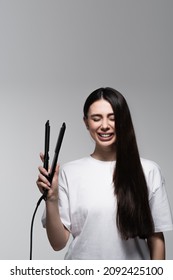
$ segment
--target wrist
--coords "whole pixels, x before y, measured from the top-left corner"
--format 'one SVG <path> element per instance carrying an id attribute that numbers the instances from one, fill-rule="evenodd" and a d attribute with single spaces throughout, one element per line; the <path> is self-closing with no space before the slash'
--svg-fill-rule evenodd
<path id="1" fill-rule="evenodd" d="M 48 195 L 45 201 L 45 202 L 48 206 L 49 204 L 53 205 L 55 205 L 53 204 L 58 205 L 58 197 L 56 196 L 51 196 L 50 198 Z"/>

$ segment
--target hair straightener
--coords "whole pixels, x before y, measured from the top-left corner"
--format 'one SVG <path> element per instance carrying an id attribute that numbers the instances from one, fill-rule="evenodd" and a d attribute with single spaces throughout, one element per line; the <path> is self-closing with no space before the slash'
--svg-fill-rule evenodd
<path id="1" fill-rule="evenodd" d="M 63 123 L 61 128 L 60 129 L 59 134 L 56 145 L 53 159 L 50 171 L 47 178 L 51 184 L 54 175 L 57 163 L 60 150 L 64 135 L 66 127 L 66 125 L 67 124 Z M 49 166 L 49 154 L 50 136 L 50 129 L 49 120 L 48 120 L 45 125 L 45 135 L 44 154 L 44 161 L 43 166 L 48 172 Z M 38 207 L 43 199 L 45 199 L 46 201 L 48 190 L 44 190 L 44 192 L 43 194 L 38 201 L 33 215 L 31 223 L 30 240 L 30 260 L 32 260 L 32 242 L 33 238 L 32 237 L 34 220 Z"/>
<path id="2" fill-rule="evenodd" d="M 63 123 L 61 128 L 60 129 L 59 135 L 58 137 L 56 146 L 54 156 L 52 163 L 50 172 L 47 178 L 51 184 L 54 175 L 57 163 L 59 153 L 61 146 L 65 131 L 66 127 L 65 123 Z M 50 134 L 50 128 L 49 121 L 47 121 L 45 125 L 45 145 L 44 162 L 43 166 L 48 172 L 49 164 L 49 152 Z M 45 190 L 43 196 L 44 199 L 46 199 L 48 190 Z"/>

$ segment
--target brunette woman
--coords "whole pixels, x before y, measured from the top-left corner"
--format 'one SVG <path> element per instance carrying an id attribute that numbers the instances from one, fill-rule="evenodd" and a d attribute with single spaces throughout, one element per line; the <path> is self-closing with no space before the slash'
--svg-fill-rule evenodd
<path id="1" fill-rule="evenodd" d="M 70 235 L 72 235 L 72 240 L 64 259 L 165 259 L 165 244 L 163 231 L 172 230 L 173 224 L 169 205 L 164 184 L 164 180 L 159 167 L 155 162 L 141 158 L 138 149 L 133 125 L 129 109 L 126 101 L 122 94 L 111 88 L 99 88 L 89 95 L 84 105 L 84 123 L 95 143 L 95 147 L 92 154 L 81 159 L 70 162 L 59 168 L 58 165 L 51 186 L 46 178 L 47 172 L 43 167 L 39 167 L 40 174 L 37 181 L 37 185 L 42 193 L 44 188 L 48 190 L 48 195 L 45 204 L 45 212 L 43 216 L 43 224 L 46 228 L 49 240 L 54 250 L 60 250 L 65 247 Z"/>

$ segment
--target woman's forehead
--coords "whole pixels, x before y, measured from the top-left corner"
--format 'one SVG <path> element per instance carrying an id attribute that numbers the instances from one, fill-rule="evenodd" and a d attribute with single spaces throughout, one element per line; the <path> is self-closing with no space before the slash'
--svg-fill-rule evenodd
<path id="1" fill-rule="evenodd" d="M 112 107 L 110 103 L 104 99 L 99 99 L 101 100 L 96 101 L 90 105 L 92 106 L 89 107 L 89 112 L 87 113 L 92 114 L 109 114 L 113 113 L 113 111 Z"/>

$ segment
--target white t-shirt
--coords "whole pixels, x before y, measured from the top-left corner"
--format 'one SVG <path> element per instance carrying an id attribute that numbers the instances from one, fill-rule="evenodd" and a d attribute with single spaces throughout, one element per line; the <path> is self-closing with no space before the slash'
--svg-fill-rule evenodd
<path id="1" fill-rule="evenodd" d="M 96 160 L 90 156 L 67 163 L 61 168 L 59 176 L 59 205 L 61 220 L 65 227 L 71 232 L 73 239 L 65 256 L 65 259 L 79 259 L 84 260 L 91 259 L 117 259 L 121 260 L 126 259 L 150 259 L 148 247 L 146 241 L 138 238 L 126 240 L 122 240 L 116 226 L 116 199 L 114 195 L 114 190 L 112 180 L 113 171 L 116 163 L 114 162 Z M 149 201 L 154 222 L 155 228 L 155 232 L 161 232 L 173 229 L 173 223 L 169 205 L 164 185 L 164 179 L 161 174 L 160 169 L 157 164 L 149 160 L 141 159 L 141 160 L 149 191 Z M 43 217 L 43 226 L 45 223 L 45 214 Z"/>

